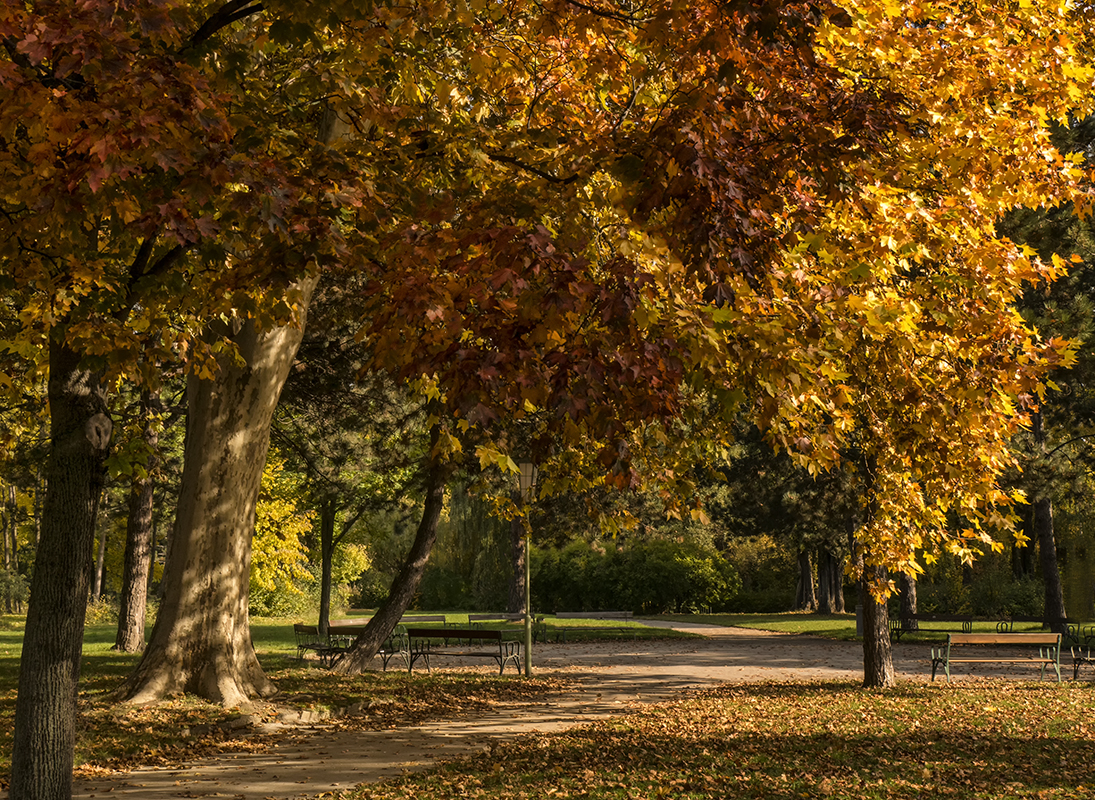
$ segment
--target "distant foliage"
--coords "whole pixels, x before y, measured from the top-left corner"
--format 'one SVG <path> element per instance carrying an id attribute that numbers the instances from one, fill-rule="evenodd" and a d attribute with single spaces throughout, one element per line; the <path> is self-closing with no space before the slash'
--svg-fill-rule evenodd
<path id="1" fill-rule="evenodd" d="M 690 541 L 650 540 L 629 543 L 623 548 L 579 541 L 560 549 L 533 549 L 531 585 L 533 608 L 537 611 L 629 610 L 639 613 L 694 613 L 723 611 L 742 585 L 734 568 L 714 549 Z"/>
<path id="2" fill-rule="evenodd" d="M 28 582 L 24 576 L 10 569 L 2 568 L 0 572 L 0 602 L 6 608 L 19 606 L 27 601 L 29 594 Z"/>
<path id="3" fill-rule="evenodd" d="M 285 470 L 283 460 L 272 450 L 266 465 L 256 515 L 255 533 L 252 542 L 252 556 L 250 580 L 250 611 L 261 616 L 289 616 L 300 613 L 315 605 L 310 594 L 314 578 L 309 569 L 308 551 L 303 539 L 311 530 L 313 514 L 302 510 L 297 506 L 301 478 Z"/>

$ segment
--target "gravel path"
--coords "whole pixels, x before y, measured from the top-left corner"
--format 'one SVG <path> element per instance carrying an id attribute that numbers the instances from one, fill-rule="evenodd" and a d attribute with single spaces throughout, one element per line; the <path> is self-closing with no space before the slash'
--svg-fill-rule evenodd
<path id="1" fill-rule="evenodd" d="M 301 729 L 263 754 L 229 754 L 189 765 L 186 769 L 148 769 L 77 781 L 73 798 L 182 798 L 219 797 L 240 800 L 287 800 L 340 790 L 426 767 L 445 759 L 489 749 L 496 743 L 524 733 L 562 730 L 586 720 L 625 713 L 633 703 L 654 702 L 690 688 L 720 683 L 792 680 L 858 680 L 862 678 L 862 647 L 860 643 L 837 642 L 816 637 L 674 623 L 677 628 L 704 635 L 702 639 L 643 640 L 632 642 L 541 644 L 534 649 L 535 671 L 563 675 L 580 681 L 580 688 L 571 695 L 540 707 L 500 707 L 485 715 L 447 720 L 391 731 L 341 731 L 321 726 Z M 927 646 L 900 644 L 895 646 L 895 667 L 901 680 L 927 680 Z"/>

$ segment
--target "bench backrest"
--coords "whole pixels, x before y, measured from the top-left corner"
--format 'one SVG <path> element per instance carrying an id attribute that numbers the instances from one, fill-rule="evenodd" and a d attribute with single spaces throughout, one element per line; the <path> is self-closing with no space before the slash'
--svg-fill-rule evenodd
<path id="1" fill-rule="evenodd" d="M 524 614 L 518 613 L 497 613 L 491 614 L 485 613 L 483 614 L 468 614 L 469 621 L 486 621 L 490 620 L 505 621 L 524 620 Z"/>
<path id="2" fill-rule="evenodd" d="M 353 635 L 357 635 L 367 627 L 363 624 L 355 624 L 333 623 L 328 626 L 328 634 Z"/>
<path id="3" fill-rule="evenodd" d="M 464 639 L 502 640 L 502 631 L 491 630 L 456 628 L 407 628 L 407 636 L 413 638 Z"/>
<path id="4" fill-rule="evenodd" d="M 999 645 L 1059 645 L 1060 639 L 1060 634 L 1030 633 L 1012 633 L 1008 634 L 978 633 L 948 634 L 948 640 L 950 644 L 976 644 Z"/>
<path id="5" fill-rule="evenodd" d="M 445 623 L 447 620 L 446 616 L 442 614 L 443 615 L 429 615 L 405 616 L 401 618 L 400 623 L 406 625 L 431 622 L 438 622 Z"/>

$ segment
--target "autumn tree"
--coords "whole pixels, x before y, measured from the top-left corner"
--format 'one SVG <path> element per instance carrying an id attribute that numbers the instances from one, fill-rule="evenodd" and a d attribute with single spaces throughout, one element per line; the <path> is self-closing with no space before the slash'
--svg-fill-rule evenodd
<path id="1" fill-rule="evenodd" d="M 67 797 L 70 791 L 76 689 L 95 519 L 113 427 L 104 392 L 109 383 L 128 375 L 156 388 L 157 374 L 136 368 L 138 352 L 149 364 L 187 357 L 197 377 L 210 376 L 217 357 L 233 348 L 226 337 L 200 337 L 210 319 L 233 319 L 260 331 L 294 320 L 294 308 L 279 301 L 290 284 L 307 277 L 338 248 L 337 207 L 352 200 L 353 188 L 343 185 L 338 199 L 315 188 L 331 189 L 316 158 L 300 173 L 292 159 L 271 158 L 272 139 L 258 135 L 245 110 L 229 101 L 236 73 L 211 67 L 207 47 L 227 29 L 257 10 L 237 1 L 214 7 L 135 2 L 120 13 L 116 5 L 95 2 L 0 9 L 0 186 L 0 248 L 10 301 L 21 310 L 12 340 L 48 355 L 51 446 L 46 470 L 48 483 L 21 665 L 11 792 L 16 798 Z M 315 138 L 299 145 L 307 153 Z"/>

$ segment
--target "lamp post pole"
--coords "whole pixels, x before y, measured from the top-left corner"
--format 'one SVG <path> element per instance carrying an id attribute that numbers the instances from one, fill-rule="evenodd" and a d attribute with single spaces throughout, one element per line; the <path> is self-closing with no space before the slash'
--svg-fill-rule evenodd
<path id="1" fill-rule="evenodd" d="M 524 672 L 526 677 L 531 677 L 532 671 L 532 626 L 530 580 L 531 542 L 531 524 L 526 514 L 525 525 L 525 549 L 524 558 L 525 578 L 524 582 L 525 586 L 524 649 Z M 520 485 L 523 510 L 527 507 L 528 500 L 536 484 L 538 469 L 530 462 L 523 462 L 519 465 L 520 471 Z"/>

